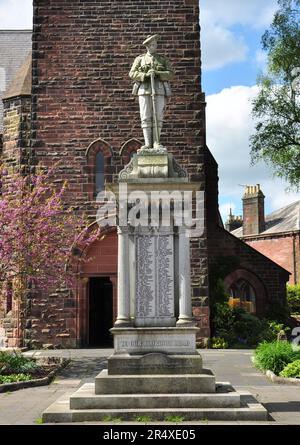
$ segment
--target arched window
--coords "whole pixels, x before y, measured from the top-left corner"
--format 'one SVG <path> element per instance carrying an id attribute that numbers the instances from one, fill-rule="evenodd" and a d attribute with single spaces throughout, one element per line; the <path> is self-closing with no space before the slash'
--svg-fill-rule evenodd
<path id="1" fill-rule="evenodd" d="M 84 184 L 84 191 L 87 191 L 88 195 L 88 199 L 93 200 L 96 198 L 98 193 L 105 190 L 105 184 L 113 182 L 112 168 L 112 164 L 113 152 L 111 148 L 107 142 L 100 138 L 90 144 L 86 151 L 86 156 L 87 164 L 84 168 L 84 172 L 88 175 L 87 178 L 88 179 L 86 184 Z"/>
<path id="2" fill-rule="evenodd" d="M 140 149 L 143 144 L 138 140 L 133 138 L 124 143 L 121 148 L 119 153 L 122 159 L 122 163 L 124 166 L 130 162 L 134 154 Z"/>
<path id="3" fill-rule="evenodd" d="M 229 305 L 233 307 L 237 306 L 242 308 L 246 310 L 247 312 L 252 313 L 256 313 L 256 297 L 254 289 L 249 282 L 243 279 L 239 279 L 239 280 L 233 283 L 229 289 L 230 298 L 229 301 Z"/>
<path id="4" fill-rule="evenodd" d="M 105 174 L 104 157 L 103 153 L 99 151 L 96 155 L 95 170 L 95 190 L 96 194 L 104 190 L 105 179 L 104 172 Z"/>

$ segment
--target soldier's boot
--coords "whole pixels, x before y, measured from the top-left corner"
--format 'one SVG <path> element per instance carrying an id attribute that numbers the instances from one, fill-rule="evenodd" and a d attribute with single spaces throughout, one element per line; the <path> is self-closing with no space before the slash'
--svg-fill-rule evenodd
<path id="1" fill-rule="evenodd" d="M 162 148 L 162 146 L 160 142 L 157 142 L 155 140 L 153 147 L 156 148 Z M 162 125 L 159 125 L 158 128 L 158 133 L 159 141 L 160 141 L 160 137 L 162 129 Z M 153 129 L 153 133 L 155 131 L 154 127 Z"/>
<path id="2" fill-rule="evenodd" d="M 152 128 L 150 127 L 146 127 L 148 128 L 143 128 L 143 133 L 144 137 L 145 145 L 140 148 L 144 149 L 147 149 L 152 148 Z"/>

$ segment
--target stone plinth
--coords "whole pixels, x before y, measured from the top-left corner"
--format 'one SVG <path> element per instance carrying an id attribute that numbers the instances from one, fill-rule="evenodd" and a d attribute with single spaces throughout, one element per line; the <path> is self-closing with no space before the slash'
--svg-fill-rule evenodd
<path id="1" fill-rule="evenodd" d="M 187 374 L 163 375 L 159 374 L 155 375 L 125 375 L 121 377 L 120 375 L 109 375 L 107 370 L 103 370 L 95 379 L 95 395 L 104 394 L 172 394 L 215 393 L 216 387 L 215 377 L 209 369 L 207 371 L 200 374 Z"/>
<path id="2" fill-rule="evenodd" d="M 114 337 L 114 345 L 115 353 L 120 354 L 126 352 L 130 354 L 144 354 L 154 352 L 159 352 L 167 354 L 179 354 L 188 355 L 196 353 L 196 334 L 199 328 L 191 327 L 181 328 L 175 327 L 173 328 L 113 328 L 111 331 Z"/>
<path id="3" fill-rule="evenodd" d="M 175 355 L 153 352 L 144 355 L 140 354 L 116 353 L 109 357 L 108 364 L 108 371 L 109 375 L 160 375 L 162 374 L 167 375 L 178 374 L 178 370 L 180 370 L 181 374 L 200 374 L 202 371 L 202 359 L 200 353 L 190 354 L 173 354 Z"/>

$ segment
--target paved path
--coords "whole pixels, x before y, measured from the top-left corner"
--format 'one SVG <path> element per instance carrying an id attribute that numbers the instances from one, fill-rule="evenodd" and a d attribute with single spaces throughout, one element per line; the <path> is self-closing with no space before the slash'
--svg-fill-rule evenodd
<path id="1" fill-rule="evenodd" d="M 60 356 L 66 357 L 72 360 L 68 367 L 61 371 L 50 385 L 41 387 L 29 388 L 9 393 L 0 393 L 0 424 L 30 424 L 39 423 L 43 410 L 65 393 L 71 393 L 83 383 L 92 382 L 95 376 L 106 367 L 106 359 L 113 351 L 109 349 L 82 349 L 80 350 L 62 350 L 27 352 L 26 355 Z M 218 381 L 229 381 L 238 389 L 247 389 L 266 407 L 276 424 L 295 424 L 300 425 L 300 386 L 284 385 L 275 384 L 270 381 L 253 367 L 251 361 L 252 351 L 246 350 L 227 350 L 223 351 L 211 350 L 202 350 L 204 367 L 211 368 L 214 372 Z"/>

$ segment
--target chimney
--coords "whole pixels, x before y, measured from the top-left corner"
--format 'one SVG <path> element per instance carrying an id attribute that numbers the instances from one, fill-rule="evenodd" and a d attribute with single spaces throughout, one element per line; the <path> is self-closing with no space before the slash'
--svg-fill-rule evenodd
<path id="1" fill-rule="evenodd" d="M 255 235 L 260 233 L 265 230 L 265 224 L 264 201 L 265 197 L 263 193 L 260 188 L 260 183 L 255 186 L 246 186 L 245 191 L 243 198 L 243 236 L 251 235 Z"/>
<path id="2" fill-rule="evenodd" d="M 232 211 L 230 207 L 230 212 L 227 220 L 225 224 L 225 226 L 226 230 L 230 232 L 242 226 L 243 224 L 243 220 L 242 216 L 236 216 L 232 214 Z"/>

